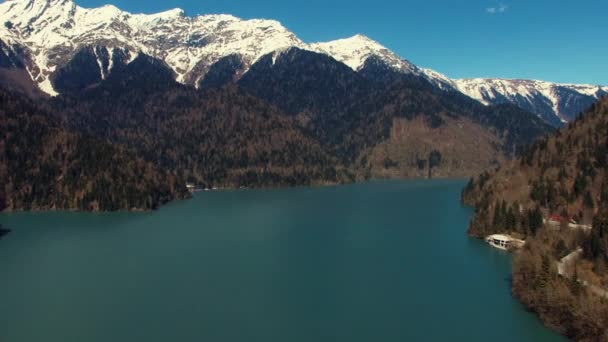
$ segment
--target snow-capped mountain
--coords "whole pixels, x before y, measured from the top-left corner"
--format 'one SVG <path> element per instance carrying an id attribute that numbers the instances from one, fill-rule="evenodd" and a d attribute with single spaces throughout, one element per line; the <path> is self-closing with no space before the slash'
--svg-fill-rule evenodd
<path id="1" fill-rule="evenodd" d="M 583 111 L 602 96 L 608 94 L 608 87 L 587 85 L 562 84 L 532 80 L 487 79 L 459 79 L 452 82 L 458 90 L 470 97 L 486 105 L 506 103 L 513 103 L 524 109 L 537 114 L 550 123 L 557 125 L 573 120 Z"/>
<path id="2" fill-rule="evenodd" d="M 279 52 L 295 47 L 329 55 L 357 71 L 370 56 L 377 57 L 396 71 L 424 77 L 442 88 L 447 86 L 446 77 L 437 73 L 419 68 L 373 40 L 361 35 L 325 43 L 306 44 L 275 20 L 243 20 L 230 15 L 207 15 L 192 17 L 186 16 L 183 10 L 176 9 L 156 14 L 131 14 L 110 5 L 92 9 L 82 8 L 70 0 L 8 0 L 0 5 L 0 21 L 6 23 L 0 30 L 0 38 L 10 46 L 21 45 L 29 51 L 28 71 L 43 91 L 53 95 L 57 93 L 52 81 L 54 73 L 68 62 L 78 51 L 87 46 L 102 47 L 108 51 L 102 55 L 112 56 L 114 49 L 121 49 L 132 61 L 140 52 L 164 60 L 176 73 L 178 81 L 186 84 L 197 85 L 212 65 L 228 55 L 239 55 L 245 70 L 266 54 Z M 102 78 L 111 71 L 112 58 L 101 56 L 97 47 L 95 51 Z M 106 69 L 102 64 L 110 64 Z"/>
<path id="3" fill-rule="evenodd" d="M 460 92 L 484 104 L 513 103 L 537 114 L 555 125 L 570 120 L 600 96 L 608 92 L 608 88 L 580 85 L 563 85 L 537 81 L 488 79 L 453 80 L 434 70 L 418 67 L 370 38 L 360 35 L 323 43 L 306 44 L 277 21 L 257 19 L 245 20 L 229 15 L 204 15 L 189 17 L 180 8 L 156 14 L 133 14 L 109 5 L 91 9 L 80 7 L 71 0 L 5 0 L 0 6 L 0 50 L 0 67 L 19 67 L 25 70 L 42 91 L 52 95 L 72 87 L 85 87 L 107 77 L 118 64 L 129 63 L 142 53 L 164 61 L 175 73 L 176 81 L 198 87 L 213 66 L 221 62 L 239 70 L 235 71 L 235 78 L 241 77 L 250 67 L 264 56 L 270 54 L 277 55 L 291 48 L 297 48 L 327 55 L 359 72 L 371 58 L 382 63 L 391 71 L 423 78 L 440 90 Z M 83 71 L 87 77 L 79 77 Z"/>
<path id="4" fill-rule="evenodd" d="M 313 51 L 328 55 L 345 64 L 355 71 L 361 70 L 369 58 L 373 57 L 381 61 L 388 67 L 394 71 L 405 74 L 410 74 L 422 77 L 426 79 L 439 88 L 445 90 L 453 88 L 452 82 L 444 75 L 432 70 L 421 68 L 408 61 L 382 45 L 368 37 L 359 34 L 352 37 L 328 42 L 311 44 L 307 47 Z"/>
<path id="5" fill-rule="evenodd" d="M 356 71 L 360 70 L 364 65 L 367 59 L 373 56 L 381 59 L 390 67 L 402 72 L 420 74 L 421 70 L 413 64 L 403 59 L 388 49 L 377 42 L 365 36 L 359 34 L 352 37 L 328 42 L 311 44 L 309 48 L 314 51 L 328 55 L 345 64 Z"/>
<path id="6" fill-rule="evenodd" d="M 269 20 L 244 20 L 228 15 L 208 15 L 193 17 L 186 16 L 182 10 L 176 9 L 152 15 L 128 13 L 110 5 L 92 9 L 82 8 L 70 0 L 8 0 L 0 5 L 0 21 L 6 24 L 0 29 L 0 38 L 10 45 L 19 44 L 27 48 L 31 59 L 28 64 L 28 70 L 33 78 L 46 93 L 56 94 L 51 81 L 53 73 L 68 62 L 84 46 L 101 46 L 107 49 L 109 56 L 117 48 L 127 51 L 132 61 L 137 54 L 142 53 L 164 60 L 175 72 L 179 82 L 196 85 L 209 67 L 223 57 L 233 54 L 240 55 L 245 65 L 250 65 L 263 55 L 294 46 L 300 47 L 306 45 L 277 21 Z"/>
<path id="7" fill-rule="evenodd" d="M 360 34 L 350 38 L 324 43 L 311 44 L 309 48 L 315 51 L 329 55 L 357 71 L 364 67 L 367 58 L 374 57 L 380 59 L 392 70 L 405 74 L 411 74 L 422 77 L 440 89 L 445 91 L 456 90 L 486 105 L 491 105 L 511 103 L 538 115 L 553 125 L 557 126 L 574 119 L 602 96 L 608 93 L 608 87 L 588 85 L 562 84 L 541 81 L 529 80 L 483 79 L 450 79 L 445 75 L 433 70 L 419 67 L 399 56 L 377 42 Z"/>

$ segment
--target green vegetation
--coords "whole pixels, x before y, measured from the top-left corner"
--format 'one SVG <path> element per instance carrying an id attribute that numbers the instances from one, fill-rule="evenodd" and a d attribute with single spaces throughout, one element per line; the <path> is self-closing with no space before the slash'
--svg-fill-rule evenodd
<path id="1" fill-rule="evenodd" d="M 12 30 L 14 26 L 14 24 L 10 21 L 6 21 L 4 24 L 4 25 L 8 30 Z"/>
<path id="2" fill-rule="evenodd" d="M 533 145 L 516 160 L 506 162 L 499 168 L 471 180 L 463 192 L 463 200 L 477 208 L 468 232 L 473 236 L 481 237 L 498 232 L 515 233 L 526 237 L 526 247 L 515 255 L 513 274 L 513 293 L 541 317 L 546 324 L 572 339 L 582 341 L 608 341 L 608 300 L 597 294 L 608 287 L 608 173 L 606 166 L 608 155 L 608 97 L 592 107 L 587 113 L 552 136 L 541 139 Z M 565 266 L 565 274 L 558 275 L 557 262 L 578 248 L 582 248 L 582 256 L 574 258 L 571 265 Z"/>

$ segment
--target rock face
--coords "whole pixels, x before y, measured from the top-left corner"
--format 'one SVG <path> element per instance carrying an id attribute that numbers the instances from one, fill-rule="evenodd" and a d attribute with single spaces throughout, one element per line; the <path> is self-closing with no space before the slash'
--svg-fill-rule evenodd
<path id="1" fill-rule="evenodd" d="M 557 126 L 576 119 L 580 113 L 584 111 L 601 97 L 608 93 L 608 87 L 588 85 L 579 85 L 559 84 L 541 81 L 521 80 L 487 79 L 463 79 L 454 81 L 455 87 L 463 93 L 487 105 L 496 104 L 511 103 L 538 115 L 551 124 Z"/>
<path id="2" fill-rule="evenodd" d="M 51 95 L 88 88 L 106 78 L 116 67 L 130 63 L 141 53 L 164 61 L 175 72 L 175 81 L 192 86 L 214 87 L 237 81 L 266 55 L 271 55 L 273 63 L 278 55 L 293 47 L 327 55 L 344 64 L 358 73 L 373 61 L 384 66 L 386 72 L 424 80 L 440 91 L 462 93 L 486 105 L 511 103 L 534 113 L 556 127 L 574 118 L 602 95 L 608 93 L 608 88 L 588 85 L 563 85 L 545 82 L 521 80 L 481 79 L 453 80 L 436 71 L 418 67 L 370 38 L 360 35 L 324 43 L 306 44 L 277 21 L 257 19 L 245 20 L 229 15 L 204 15 L 188 17 L 181 8 L 155 14 L 131 14 L 110 5 L 92 9 L 82 8 L 70 0 L 8 0 L 0 4 L 0 55 L 0 69 L 22 69 L 43 92 Z"/>
<path id="3" fill-rule="evenodd" d="M 193 17 L 186 16 L 182 10 L 178 9 L 150 15 L 128 13 L 110 5 L 92 9 L 83 8 L 68 0 L 12 0 L 0 4 L 0 20 L 6 24 L 0 29 L 0 38 L 12 45 L 22 46 L 31 53 L 32 78 L 49 94 L 56 94 L 59 89 L 55 89 L 51 76 L 63 68 L 75 57 L 86 57 L 88 67 L 95 67 L 91 61 L 96 61 L 103 72 L 100 77 L 111 71 L 114 65 L 110 62 L 116 48 L 121 50 L 132 61 L 140 52 L 164 60 L 174 71 L 179 82 L 194 85 L 198 84 L 211 65 L 229 55 L 239 55 L 245 68 L 254 63 L 260 56 L 289 47 L 306 45 L 291 32 L 274 20 L 244 20 L 228 15 L 209 15 Z M 84 56 L 78 54 L 85 46 L 88 51 Z"/>

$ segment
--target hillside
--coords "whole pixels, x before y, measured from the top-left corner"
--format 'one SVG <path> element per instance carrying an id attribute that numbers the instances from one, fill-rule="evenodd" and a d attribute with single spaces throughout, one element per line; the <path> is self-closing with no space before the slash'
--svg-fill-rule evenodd
<path id="1" fill-rule="evenodd" d="M 588 341 L 606 340 L 608 336 L 608 303 L 596 295 L 608 286 L 608 171 L 608 98 L 604 98 L 588 110 L 583 116 L 555 134 L 537 142 L 520 158 L 503 163 L 498 169 L 485 173 L 471 181 L 463 193 L 463 201 L 476 207 L 476 213 L 469 229 L 470 235 L 481 238 L 496 233 L 509 233 L 527 238 L 526 247 L 516 255 L 513 268 L 513 292 L 532 310 L 538 313 L 546 324 L 575 340 Z M 564 277 L 559 275 L 556 264 L 559 260 L 582 246 L 581 258 L 568 267 Z"/>
<path id="2" fill-rule="evenodd" d="M 326 144 L 333 145 L 338 152 L 351 160 L 357 159 L 363 150 L 389 139 L 395 120 L 402 119 L 408 121 L 421 116 L 432 130 L 455 120 L 443 120 L 448 117 L 469 120 L 487 130 L 496 137 L 496 153 L 512 153 L 518 145 L 523 145 L 550 131 L 551 127 L 529 113 L 512 106 L 486 107 L 462 95 L 437 91 L 428 80 L 401 74 L 376 63 L 368 62 L 357 72 L 332 58 L 296 48 L 292 48 L 275 57 L 268 55 L 264 57 L 249 70 L 237 84 L 253 95 L 274 104 L 288 114 L 306 122 L 306 129 Z M 459 144 L 459 140 L 448 140 L 454 144 Z"/>
<path id="3" fill-rule="evenodd" d="M 201 187 L 254 187 L 334 184 L 374 178 L 433 177 L 462 177 L 478 173 L 513 155 L 519 147 L 550 131 L 551 127 L 530 113 L 511 105 L 485 106 L 459 93 L 439 91 L 428 79 L 402 73 L 387 67 L 381 60 L 369 57 L 358 72 L 327 55 L 296 48 L 261 56 L 240 79 L 234 77 L 244 65 L 237 55 L 229 55 L 211 66 L 197 88 L 178 82 L 175 70 L 163 60 L 142 53 L 134 54 L 127 49 L 114 48 L 110 51 L 100 46 L 84 46 L 50 77 L 55 88 L 63 93 L 49 98 L 36 92 L 35 88 L 13 82 L 17 78 L 22 79 L 28 70 L 18 57 L 28 53 L 5 54 L 7 66 L 0 75 L 0 81 L 24 98 L 31 97 L 53 117 L 62 129 L 113 144 L 157 169 L 174 174 L 180 182 L 193 183 Z"/>
<path id="4" fill-rule="evenodd" d="M 451 98 L 434 92 L 430 85 L 400 79 L 388 85 L 374 82 L 329 57 L 303 50 L 292 49 L 278 56 L 273 64 L 271 55 L 262 58 L 236 85 L 222 82 L 223 74 L 219 69 L 210 71 L 218 77 L 199 90 L 175 82 L 172 70 L 162 61 L 142 54 L 129 64 L 120 67 L 97 85 L 57 97 L 51 102 L 56 111 L 64 114 L 63 120 L 72 129 L 126 146 L 138 155 L 162 168 L 174 171 L 189 181 L 207 187 L 240 187 L 331 184 L 378 177 L 419 177 L 435 176 L 439 177 L 466 176 L 479 172 L 513 153 L 517 145 L 524 144 L 549 131 L 550 127 L 531 114 L 514 107 L 485 107 L 471 100 L 463 104 Z M 426 142 L 423 146 L 392 138 L 395 128 L 410 125 L 422 128 L 410 130 L 409 139 Z M 384 157 L 380 145 L 393 145 L 397 154 Z M 428 138 L 442 132 L 452 132 L 437 139 Z M 480 155 L 470 155 L 469 150 L 479 151 Z M 431 152 L 436 160 L 429 164 Z M 225 67 L 230 68 L 232 64 L 228 59 Z"/>
<path id="5" fill-rule="evenodd" d="M 55 99 L 52 104 L 71 128 L 125 146 L 138 155 L 164 169 L 174 171 L 182 178 L 203 187 L 232 187 L 287 186 L 321 184 L 331 184 L 352 181 L 352 177 L 333 155 L 324 150 L 318 142 L 299 129 L 293 119 L 286 117 L 276 108 L 233 87 L 200 91 L 174 82 L 171 70 L 158 60 L 140 54 L 137 59 L 120 71 L 116 71 L 98 86 L 70 96 L 62 96 Z"/>
<path id="6" fill-rule="evenodd" d="M 151 210 L 171 200 L 188 196 L 184 183 L 180 182 L 173 174 L 161 171 L 152 164 L 134 156 L 120 147 L 113 146 L 101 140 L 70 132 L 64 129 L 52 114 L 18 95 L 0 89 L 0 178 L 2 182 L 0 189 L 0 210 Z"/>

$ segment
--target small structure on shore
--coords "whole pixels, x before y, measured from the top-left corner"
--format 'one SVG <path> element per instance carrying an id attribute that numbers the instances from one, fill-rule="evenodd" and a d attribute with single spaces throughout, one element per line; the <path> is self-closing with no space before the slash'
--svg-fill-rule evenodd
<path id="1" fill-rule="evenodd" d="M 575 269 L 576 269 L 576 263 L 582 258 L 583 254 L 583 249 L 579 247 L 577 249 L 561 259 L 557 262 L 556 262 L 558 273 L 561 276 L 568 279 L 573 280 L 573 279 L 582 285 L 590 290 L 594 294 L 603 298 L 608 299 L 608 289 L 592 284 L 587 281 L 582 279 L 578 279 Z"/>
<path id="2" fill-rule="evenodd" d="M 589 231 L 592 229 L 592 225 L 581 224 L 571 219 L 566 218 L 555 214 L 543 219 L 543 222 L 548 225 L 549 229 L 556 230 L 554 231 L 560 230 L 562 226 L 566 226 L 570 229 L 575 230 Z"/>
<path id="3" fill-rule="evenodd" d="M 577 248 L 576 250 L 562 258 L 557 264 L 558 274 L 565 277 L 569 278 L 573 275 L 569 273 L 574 267 L 574 265 L 578 259 L 582 256 L 583 252 L 583 248 Z"/>
<path id="4" fill-rule="evenodd" d="M 587 232 L 591 231 L 592 230 L 592 226 L 590 225 L 581 224 L 574 222 L 576 221 L 571 221 L 568 225 L 569 228 L 573 230 L 581 230 Z"/>
<path id="5" fill-rule="evenodd" d="M 492 246 L 499 249 L 504 250 L 509 250 L 522 248 L 525 244 L 525 240 L 517 239 L 509 235 L 503 234 L 494 234 L 486 237 L 485 241 Z"/>
<path id="6" fill-rule="evenodd" d="M 562 215 L 553 214 L 548 217 L 543 219 L 543 223 L 547 224 L 551 230 L 559 230 L 562 225 L 563 224 L 568 222 L 568 219 L 561 216 Z"/>

